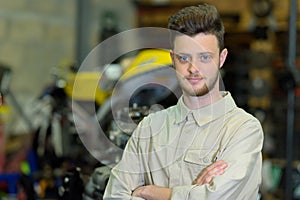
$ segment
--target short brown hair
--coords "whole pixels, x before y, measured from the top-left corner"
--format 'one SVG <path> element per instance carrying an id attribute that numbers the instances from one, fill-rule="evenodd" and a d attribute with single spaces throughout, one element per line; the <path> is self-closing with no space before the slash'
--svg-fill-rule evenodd
<path id="1" fill-rule="evenodd" d="M 220 51 L 224 48 L 224 35 L 225 31 L 220 15 L 215 7 L 211 5 L 205 4 L 201 4 L 197 6 L 192 6 L 186 7 L 174 14 L 169 18 L 168 28 L 172 30 L 171 33 L 171 41 L 173 42 L 175 37 L 177 34 L 173 35 L 175 30 L 182 34 L 185 34 L 189 36 L 193 36 L 199 33 L 212 34 L 216 36 L 217 38 Z"/>

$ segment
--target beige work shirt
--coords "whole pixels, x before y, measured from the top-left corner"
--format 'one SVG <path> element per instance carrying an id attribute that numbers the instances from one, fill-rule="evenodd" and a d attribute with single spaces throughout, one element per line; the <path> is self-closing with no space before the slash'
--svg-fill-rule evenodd
<path id="1" fill-rule="evenodd" d="M 237 107 L 229 92 L 223 92 L 224 97 L 214 104 L 195 110 L 191 110 L 185 106 L 181 97 L 176 105 L 161 111 L 148 115 L 138 126 L 128 142 L 121 161 L 113 169 L 104 195 L 104 199 L 142 199 L 137 197 L 131 197 L 132 191 L 139 186 L 146 185 L 155 185 L 165 187 L 172 188 L 172 199 L 177 200 L 193 199 L 202 200 L 210 199 L 219 200 L 240 200 L 257 199 L 261 176 L 263 133 L 261 125 L 257 119 L 243 110 Z M 203 169 L 217 160 L 225 160 L 228 164 L 224 174 L 214 178 L 211 184 L 200 185 L 196 185 L 192 183 Z"/>

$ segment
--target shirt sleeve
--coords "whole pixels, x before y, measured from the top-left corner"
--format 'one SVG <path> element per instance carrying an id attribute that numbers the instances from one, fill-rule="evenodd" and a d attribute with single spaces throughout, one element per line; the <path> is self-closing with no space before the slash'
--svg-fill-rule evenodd
<path id="1" fill-rule="evenodd" d="M 105 200 L 121 199 L 124 200 L 142 200 L 142 198 L 136 197 L 131 196 L 132 191 L 138 187 L 144 185 L 143 176 L 141 168 L 140 158 L 138 150 L 139 149 L 138 145 L 138 141 L 135 136 L 131 136 L 127 143 L 127 144 L 123 153 L 121 161 L 111 170 L 111 172 L 108 183 L 107 183 L 103 198 Z M 140 129 L 138 126 L 137 131 Z"/>
<path id="2" fill-rule="evenodd" d="M 262 157 L 261 153 L 263 141 L 263 132 L 260 123 L 255 119 L 242 124 L 238 130 L 228 141 L 218 156 L 218 160 L 224 160 L 229 164 L 223 175 L 216 176 L 211 184 L 186 186 L 177 186 L 173 188 L 172 195 L 172 200 L 209 199 L 216 199 L 229 200 L 233 199 L 238 200 L 240 199 L 245 200 L 251 199 L 256 200 L 258 196 L 258 192 L 261 181 L 261 173 Z"/>

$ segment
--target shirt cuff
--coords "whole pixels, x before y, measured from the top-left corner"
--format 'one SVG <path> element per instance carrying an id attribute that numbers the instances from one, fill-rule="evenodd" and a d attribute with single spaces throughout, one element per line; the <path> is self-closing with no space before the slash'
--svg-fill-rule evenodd
<path id="1" fill-rule="evenodd" d="M 187 200 L 189 198 L 189 194 L 192 189 L 198 186 L 196 185 L 190 185 L 186 186 L 177 186 L 172 188 L 172 195 L 171 200 Z"/>

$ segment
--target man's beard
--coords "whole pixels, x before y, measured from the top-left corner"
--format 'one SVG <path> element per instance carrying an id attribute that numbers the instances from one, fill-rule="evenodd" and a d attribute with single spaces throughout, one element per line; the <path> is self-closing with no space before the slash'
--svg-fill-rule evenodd
<path id="1" fill-rule="evenodd" d="M 218 74 L 210 84 L 206 83 L 200 88 L 194 88 L 193 89 L 192 84 L 189 83 L 186 78 L 182 77 L 178 77 L 179 83 L 184 93 L 185 93 L 190 96 L 198 97 L 203 96 L 207 94 L 214 88 L 217 83 L 218 78 L 219 80 L 219 76 Z"/>
<path id="2" fill-rule="evenodd" d="M 195 89 L 194 93 L 193 91 L 194 96 L 195 96 L 199 96 L 197 97 L 202 96 L 209 93 L 209 90 L 207 84 L 204 85 L 204 86 L 198 89 Z M 193 96 L 192 94 L 189 95 Z"/>
<path id="3" fill-rule="evenodd" d="M 205 84 L 200 88 L 195 88 L 197 89 L 191 88 L 193 87 L 189 84 L 182 85 L 185 83 L 181 83 L 181 86 L 183 90 L 183 92 L 190 96 L 194 96 L 197 97 L 202 96 L 209 93 L 209 90 L 207 84 Z"/>

